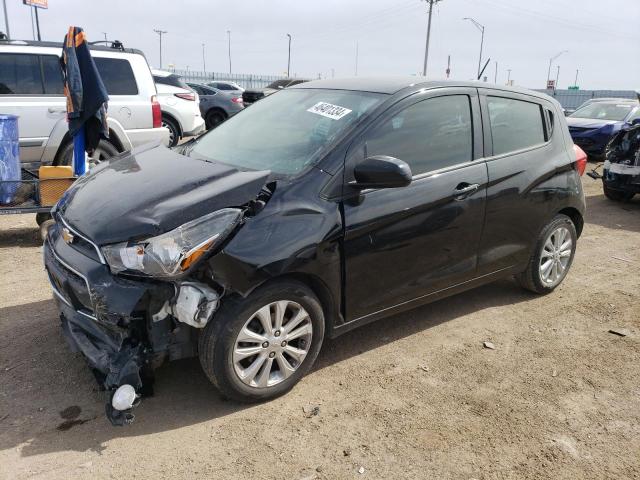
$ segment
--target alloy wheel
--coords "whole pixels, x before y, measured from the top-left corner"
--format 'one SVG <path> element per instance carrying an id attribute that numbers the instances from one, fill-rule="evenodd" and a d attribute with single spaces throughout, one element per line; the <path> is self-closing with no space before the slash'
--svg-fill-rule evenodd
<path id="1" fill-rule="evenodd" d="M 573 248 L 573 243 L 571 235 L 567 227 L 561 226 L 552 231 L 548 236 L 544 243 L 540 257 L 539 270 L 540 278 L 543 284 L 549 287 L 553 287 L 559 284 L 565 276 L 571 260 Z"/>
<path id="2" fill-rule="evenodd" d="M 241 329 L 234 343 L 233 364 L 235 373 L 244 384 L 256 388 L 266 388 L 279 384 L 297 371 L 309 352 L 313 333 L 313 326 L 308 312 L 298 303 L 287 300 L 281 300 L 266 305 L 250 316 Z"/>

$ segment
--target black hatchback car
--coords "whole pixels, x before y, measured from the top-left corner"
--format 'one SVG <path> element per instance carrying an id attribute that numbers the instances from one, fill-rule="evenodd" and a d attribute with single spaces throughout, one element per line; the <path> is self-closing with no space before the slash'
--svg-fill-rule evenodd
<path id="1" fill-rule="evenodd" d="M 132 421 L 131 409 L 150 385 L 153 369 L 166 361 L 197 355 L 207 376 L 227 397 L 244 401 L 266 400 L 286 392 L 310 370 L 326 336 L 332 337 L 390 315 L 511 275 L 525 288 L 544 295 L 560 285 L 570 268 L 583 223 L 585 204 L 580 177 L 586 165 L 586 157 L 575 153 L 559 103 L 544 94 L 476 83 L 424 82 L 414 77 L 359 79 L 311 81 L 276 93 L 177 150 L 151 145 L 102 163 L 71 187 L 54 209 L 55 222 L 44 245 L 44 259 L 69 343 L 82 352 L 108 394 L 107 415 L 115 425 Z"/>

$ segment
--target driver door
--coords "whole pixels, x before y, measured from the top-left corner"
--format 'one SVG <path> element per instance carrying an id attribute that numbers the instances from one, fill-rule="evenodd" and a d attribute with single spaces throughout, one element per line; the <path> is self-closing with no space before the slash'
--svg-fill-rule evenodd
<path id="1" fill-rule="evenodd" d="M 413 181 L 408 187 L 365 190 L 344 201 L 345 232 L 344 237 L 346 312 L 346 321 L 371 320 L 388 314 L 389 310 L 419 302 L 432 293 L 471 279 L 476 275 L 478 248 L 485 212 L 487 172 L 482 156 L 482 137 L 479 104 L 476 88 L 447 88 L 415 94 L 393 106 L 351 146 L 347 155 L 345 178 L 347 182 L 353 179 L 353 166 L 368 156 L 387 155 L 406 161 L 412 169 Z"/>

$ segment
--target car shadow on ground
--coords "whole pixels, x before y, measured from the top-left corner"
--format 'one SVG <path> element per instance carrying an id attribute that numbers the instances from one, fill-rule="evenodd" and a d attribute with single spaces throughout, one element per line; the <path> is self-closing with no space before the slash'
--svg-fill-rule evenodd
<path id="1" fill-rule="evenodd" d="M 40 230 L 37 226 L 27 227 L 13 228 L 5 230 L 0 230 L 0 248 L 31 247 L 41 246 L 44 243 L 41 237 Z"/>
<path id="2" fill-rule="evenodd" d="M 621 202 L 612 201 L 603 195 L 605 194 L 586 196 L 587 207 L 586 212 L 586 219 L 588 223 L 598 225 L 607 228 L 625 230 L 632 232 L 640 232 L 640 195 L 636 195 L 631 201 Z"/>
<path id="3" fill-rule="evenodd" d="M 136 420 L 133 425 L 122 428 L 112 427 L 103 415 L 104 393 L 98 392 L 83 359 L 69 351 L 60 332 L 55 306 L 52 299 L 0 309 L 0 349 L 3 353 L 0 363 L 0 392 L 10 392 L 0 407 L 0 450 L 18 448 L 22 457 L 62 451 L 94 451 L 98 453 L 108 447 L 104 444 L 113 438 L 132 437 L 172 430 L 226 416 L 242 410 L 257 407 L 223 399 L 203 374 L 197 359 L 182 360 L 165 365 L 156 371 L 155 396 L 146 399 L 136 411 Z M 327 339 L 311 375 L 323 369 L 366 352 L 476 311 L 503 305 L 529 301 L 537 297 L 524 291 L 509 279 L 505 279 L 438 302 L 376 322 L 352 331 L 334 340 Z M 68 428 L 58 413 L 71 407 L 79 406 L 82 411 Z"/>

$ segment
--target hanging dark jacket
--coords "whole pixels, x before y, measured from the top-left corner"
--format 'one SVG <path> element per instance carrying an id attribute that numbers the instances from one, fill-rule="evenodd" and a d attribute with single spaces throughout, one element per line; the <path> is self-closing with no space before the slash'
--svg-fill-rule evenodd
<path id="1" fill-rule="evenodd" d="M 83 29 L 79 27 L 70 27 L 66 36 L 65 34 L 61 63 L 64 80 L 64 92 L 67 99 L 67 116 L 69 124 L 69 132 L 73 137 L 83 124 L 85 128 L 85 146 L 87 152 L 92 153 L 95 149 L 101 137 L 108 138 L 107 111 L 108 94 L 90 52 Z"/>

